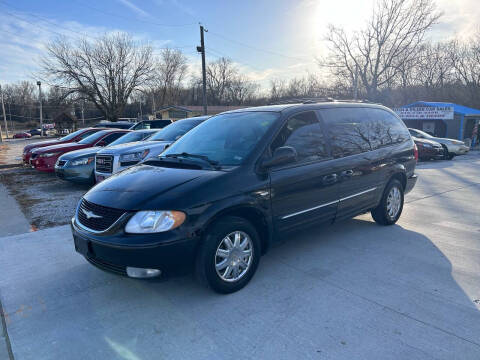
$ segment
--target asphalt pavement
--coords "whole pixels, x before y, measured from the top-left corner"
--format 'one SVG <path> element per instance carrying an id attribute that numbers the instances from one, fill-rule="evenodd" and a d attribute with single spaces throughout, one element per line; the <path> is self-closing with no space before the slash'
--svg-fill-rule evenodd
<path id="1" fill-rule="evenodd" d="M 368 214 L 331 226 L 305 231 L 276 247 L 263 257 L 256 275 L 248 286 L 234 295 L 217 295 L 197 284 L 190 276 L 155 282 L 130 279 L 106 273 L 94 268 L 75 252 L 68 225 L 30 233 L 0 238 L 0 296 L 14 359 L 349 359 L 480 359 L 480 155 L 476 153 L 452 161 L 430 162 L 418 166 L 419 181 L 413 192 L 407 196 L 403 215 L 398 224 L 390 227 L 377 226 Z"/>

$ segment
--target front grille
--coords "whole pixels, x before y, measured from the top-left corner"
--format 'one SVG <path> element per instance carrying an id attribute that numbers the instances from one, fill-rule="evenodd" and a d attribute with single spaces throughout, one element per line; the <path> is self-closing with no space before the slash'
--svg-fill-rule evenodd
<path id="1" fill-rule="evenodd" d="M 32 152 L 31 159 L 35 159 L 38 155 L 39 154 L 33 153 Z"/>
<path id="2" fill-rule="evenodd" d="M 77 219 L 81 225 L 85 227 L 94 231 L 103 231 L 107 229 L 115 223 L 125 212 L 125 210 L 117 209 L 106 207 L 89 202 L 84 199 L 83 198 L 77 214 Z"/>
<path id="3" fill-rule="evenodd" d="M 98 155 L 97 154 L 95 162 L 96 160 L 95 168 L 96 166 L 96 171 L 104 173 L 112 173 L 113 167 L 113 156 L 109 155 Z"/>
<path id="4" fill-rule="evenodd" d="M 59 162 L 58 160 L 58 167 L 63 167 L 66 163 L 68 161 L 64 160 L 60 160 Z"/>
<path id="5" fill-rule="evenodd" d="M 87 256 L 86 255 L 86 260 L 90 262 L 93 265 L 102 270 L 114 273 L 121 275 L 127 276 L 126 269 L 126 267 L 109 263 L 99 259 L 93 257 Z"/>

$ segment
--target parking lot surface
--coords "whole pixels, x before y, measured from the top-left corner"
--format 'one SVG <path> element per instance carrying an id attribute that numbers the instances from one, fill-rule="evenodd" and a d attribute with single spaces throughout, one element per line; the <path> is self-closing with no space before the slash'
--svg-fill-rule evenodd
<path id="1" fill-rule="evenodd" d="M 396 226 L 378 227 L 367 214 L 336 225 L 305 231 L 276 247 L 263 257 L 256 275 L 245 289 L 230 295 L 217 295 L 199 285 L 190 276 L 154 282 L 134 280 L 105 273 L 94 268 L 75 252 L 68 226 L 56 227 L 28 234 L 0 238 L 0 294 L 14 359 L 235 359 L 480 359 L 480 156 L 476 153 L 450 161 L 425 163 L 418 166 L 419 181 L 413 192 L 407 196 L 403 215 Z"/>

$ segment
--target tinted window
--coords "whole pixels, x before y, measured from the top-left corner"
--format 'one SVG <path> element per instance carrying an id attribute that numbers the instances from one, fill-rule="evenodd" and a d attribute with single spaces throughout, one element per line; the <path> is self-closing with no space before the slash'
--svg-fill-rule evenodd
<path id="1" fill-rule="evenodd" d="M 368 109 L 370 121 L 370 132 L 369 136 L 371 137 L 374 144 L 374 148 L 377 148 L 394 144 L 402 143 L 410 139 L 410 135 L 408 130 L 402 121 L 392 114 L 382 109 Z"/>
<path id="2" fill-rule="evenodd" d="M 70 140 L 74 138 L 83 132 L 85 132 L 79 137 L 79 141 L 80 140 L 98 131 L 99 130 L 93 130 L 86 131 L 83 129 L 82 129 L 74 132 L 59 139 L 62 141 Z"/>
<path id="3" fill-rule="evenodd" d="M 329 157 L 324 136 L 320 125 L 314 112 L 305 112 L 300 114 L 295 115 L 289 119 L 272 144 L 271 148 L 272 152 L 277 148 L 283 146 L 292 146 L 297 152 L 298 158 L 298 162 L 307 162 L 319 160 Z"/>
<path id="4" fill-rule="evenodd" d="M 148 140 L 163 141 L 175 141 L 190 130 L 196 126 L 201 123 L 201 121 L 195 120 L 180 120 L 169 125 L 162 130 L 157 133 Z"/>
<path id="5" fill-rule="evenodd" d="M 135 131 L 133 132 L 127 133 L 122 136 L 115 141 L 110 144 L 110 146 L 112 146 L 126 143 L 139 141 L 143 140 L 153 134 L 150 132 Z"/>
<path id="6" fill-rule="evenodd" d="M 108 145 L 118 139 L 124 135 L 126 134 L 124 133 L 114 133 L 105 137 L 102 141 L 105 145 Z"/>
<path id="7" fill-rule="evenodd" d="M 367 151 L 375 149 L 372 142 L 371 131 L 369 121 L 369 115 L 366 108 L 332 108 L 330 109 L 325 109 L 321 111 L 322 117 L 327 127 L 327 132 L 331 142 L 333 157 L 340 157 L 358 154 Z"/>
<path id="8" fill-rule="evenodd" d="M 82 139 L 82 140 L 77 143 L 81 144 L 91 144 L 96 142 L 103 136 L 107 133 L 107 130 L 100 130 L 102 131 L 98 131 Z"/>

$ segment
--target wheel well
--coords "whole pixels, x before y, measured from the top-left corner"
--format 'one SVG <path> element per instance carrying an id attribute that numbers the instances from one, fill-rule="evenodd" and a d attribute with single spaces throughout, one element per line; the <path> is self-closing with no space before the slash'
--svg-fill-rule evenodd
<path id="1" fill-rule="evenodd" d="M 267 222 L 265 215 L 257 209 L 250 207 L 242 207 L 238 208 L 235 208 L 224 211 L 219 214 L 210 222 L 206 228 L 206 233 L 208 230 L 216 221 L 226 216 L 234 216 L 243 218 L 250 222 L 254 226 L 257 231 L 260 238 L 261 246 L 261 253 L 264 254 L 268 250 L 269 244 L 270 231 Z"/>
<path id="2" fill-rule="evenodd" d="M 404 190 L 405 190 L 406 186 L 407 179 L 405 174 L 403 173 L 395 173 L 390 179 L 390 181 L 394 179 L 397 179 L 401 183 Z"/>

